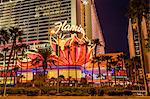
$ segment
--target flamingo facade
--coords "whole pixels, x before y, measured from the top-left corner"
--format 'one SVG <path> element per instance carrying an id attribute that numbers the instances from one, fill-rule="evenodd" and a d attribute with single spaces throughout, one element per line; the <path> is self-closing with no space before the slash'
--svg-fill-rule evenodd
<path id="1" fill-rule="evenodd" d="M 91 60 L 92 56 L 93 50 L 95 46 L 92 42 L 92 39 L 98 39 L 100 43 L 97 47 L 96 54 L 104 54 L 105 52 L 104 47 L 105 49 L 105 44 L 102 31 L 100 25 L 97 15 L 94 0 L 43 0 L 45 1 L 37 0 L 8 0 L 2 0 L 0 3 L 0 27 L 18 26 L 24 31 L 22 36 L 23 40 L 23 44 L 29 45 L 28 49 L 26 49 L 26 53 L 27 57 L 22 57 L 20 53 L 17 54 L 18 57 L 16 61 L 11 60 L 11 63 L 9 68 L 11 72 L 11 75 L 8 71 L 8 76 L 15 76 L 16 71 L 12 71 L 14 67 L 19 67 L 19 70 L 17 71 L 17 75 L 24 75 L 23 81 L 30 81 L 33 79 L 33 75 L 36 75 L 37 73 L 42 71 L 42 62 L 33 65 L 33 60 L 38 58 L 41 62 L 43 60 L 42 56 L 38 52 L 39 49 L 47 48 L 51 48 L 52 54 L 48 56 L 46 72 L 47 77 L 49 78 L 53 77 L 57 77 L 58 75 L 56 75 L 58 69 L 60 70 L 59 75 L 64 75 L 67 78 L 71 76 L 73 78 L 80 79 L 84 75 L 83 71 L 85 68 L 87 63 Z M 8 59 L 0 61 L 1 79 L 7 75 L 3 72 L 6 68 Z M 11 44 L 5 45 L 0 44 L 0 51 L 4 48 L 9 47 L 13 46 Z M 13 77 L 8 77 L 8 83 L 13 83 Z M 8 58 L 9 51 L 6 56 Z M 3 80 L 0 82 L 3 83 Z"/>

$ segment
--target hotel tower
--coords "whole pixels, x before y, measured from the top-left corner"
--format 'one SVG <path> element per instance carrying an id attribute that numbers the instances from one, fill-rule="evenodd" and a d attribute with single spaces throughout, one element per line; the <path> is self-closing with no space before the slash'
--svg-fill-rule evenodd
<path id="1" fill-rule="evenodd" d="M 67 24 L 74 25 L 81 25 L 85 32 L 87 37 L 90 39 L 99 39 L 101 46 L 98 46 L 98 48 L 97 53 L 102 54 L 104 54 L 104 50 L 105 44 L 99 21 L 97 15 L 94 0 L 0 0 L 0 27 L 2 27 L 17 26 L 23 30 L 23 38 L 26 43 L 30 44 L 30 46 L 35 45 L 37 41 L 38 43 L 39 48 L 49 40 L 49 35 L 48 30 L 54 28 L 56 22 L 60 21 L 62 22 L 67 21 Z M 3 65 L 3 62 L 1 60 L 0 65 Z M 2 44 L 0 50 L 2 50 Z"/>

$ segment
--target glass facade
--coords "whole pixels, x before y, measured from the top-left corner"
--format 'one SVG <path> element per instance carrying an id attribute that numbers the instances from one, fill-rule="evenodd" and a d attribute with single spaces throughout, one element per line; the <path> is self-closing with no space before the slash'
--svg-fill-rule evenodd
<path id="1" fill-rule="evenodd" d="M 30 43 L 30 47 L 32 48 L 33 43 L 30 42 L 37 42 L 35 41 L 41 42 L 42 45 L 44 41 L 45 42 L 48 42 L 49 38 L 48 28 L 54 28 L 54 23 L 60 21 L 64 22 L 63 21 L 67 20 L 68 24 L 71 24 L 71 0 L 9 0 L 1 0 L 0 7 L 0 27 L 2 27 L 17 26 L 23 30 L 23 36 L 22 36 L 25 42 Z M 0 61 L 0 65 L 4 65 L 4 61 Z M 7 56 L 10 54 L 6 53 L 8 54 Z M 0 50 L 2 50 L 1 48 Z M 8 57 L 7 58 L 8 60 Z"/>
<path id="2" fill-rule="evenodd" d="M 14 26 L 18 25 L 24 32 L 23 37 L 26 41 L 27 42 L 38 40 L 48 40 L 48 28 L 50 28 L 54 27 L 54 23 L 60 21 L 60 20 L 63 21 L 67 20 L 69 24 L 70 22 L 71 24 L 71 0 L 23 0 L 19 1 L 12 1 L 8 3 L 1 3 L 0 6 L 0 26 Z"/>
<path id="3" fill-rule="evenodd" d="M 0 0 L 0 27 L 2 27 L 17 26 L 23 30 L 23 38 L 24 42 L 29 43 L 31 49 L 34 48 L 34 43 L 36 42 L 41 43 L 35 46 L 38 47 L 42 44 L 41 47 L 45 44 L 48 44 L 49 40 L 49 36 L 48 29 L 53 29 L 55 25 L 56 22 L 60 21 L 62 22 L 67 21 L 67 24 L 72 25 L 76 25 L 80 26 L 80 24 L 86 33 L 86 36 L 90 39 L 96 39 L 95 37 L 92 37 L 92 35 L 96 35 L 97 38 L 99 38 L 100 42 L 102 42 L 102 44 L 101 48 L 99 52 L 104 53 L 104 49 L 105 45 L 102 32 L 100 26 L 99 21 L 97 17 L 94 1 L 88 0 L 88 2 L 85 6 L 82 1 L 83 0 Z M 0 65 L 4 65 L 4 61 L 0 61 Z M 10 53 L 6 53 L 8 54 L 7 57 Z M 2 48 L 0 48 L 1 52 Z M 70 35 L 67 36 L 70 37 Z"/>

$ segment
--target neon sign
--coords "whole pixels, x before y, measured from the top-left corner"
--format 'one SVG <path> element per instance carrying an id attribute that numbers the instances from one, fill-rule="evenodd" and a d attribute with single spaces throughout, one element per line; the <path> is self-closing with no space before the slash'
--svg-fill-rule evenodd
<path id="1" fill-rule="evenodd" d="M 77 26 L 78 25 L 73 25 L 67 24 L 67 21 L 64 21 L 64 23 L 60 22 L 56 22 L 55 24 L 55 28 L 57 28 L 56 33 L 55 31 L 56 35 L 60 30 L 63 31 L 71 31 L 78 32 L 83 34 L 83 38 L 85 36 L 85 32 L 83 28 L 82 29 L 81 25 Z"/>

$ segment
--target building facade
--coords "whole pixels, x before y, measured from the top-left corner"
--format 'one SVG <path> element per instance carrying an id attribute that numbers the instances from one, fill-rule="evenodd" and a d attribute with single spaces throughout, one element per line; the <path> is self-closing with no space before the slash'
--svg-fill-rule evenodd
<path id="1" fill-rule="evenodd" d="M 33 45 L 35 45 L 37 41 L 39 47 L 45 46 L 42 44 L 47 44 L 46 42 L 50 41 L 49 40 L 49 35 L 48 30 L 51 29 L 55 28 L 55 23 L 59 21 L 63 22 L 67 21 L 68 24 L 75 25 L 81 25 L 83 29 L 84 28 L 86 35 L 89 39 L 99 39 L 101 46 L 98 47 L 98 53 L 100 53 L 104 54 L 104 49 L 105 45 L 103 35 L 101 30 L 94 3 L 94 0 L 43 0 L 1 0 L 0 7 L 0 27 L 2 27 L 17 26 L 23 30 L 23 38 L 26 43 L 30 44 L 30 47 L 33 48 L 32 44 Z"/>
<path id="2" fill-rule="evenodd" d="M 51 45 L 50 43 L 51 39 L 51 33 L 53 29 L 55 33 L 57 32 L 59 36 L 59 34 L 63 33 L 64 34 L 68 34 L 66 38 L 71 39 L 71 36 L 72 32 L 77 32 L 76 34 L 80 37 L 85 36 L 85 39 L 90 40 L 95 39 L 99 39 L 100 43 L 97 48 L 98 48 L 97 53 L 102 54 L 106 53 L 105 52 L 104 50 L 105 44 L 99 21 L 96 13 L 96 9 L 94 4 L 94 0 L 0 0 L 0 27 L 5 27 L 16 26 L 22 29 L 23 31 L 23 43 L 27 44 L 29 45 L 29 49 L 36 49 L 45 47 Z M 37 70 L 37 68 L 32 68 L 31 59 L 26 59 L 21 60 L 21 67 L 24 69 L 19 69 L 17 73 L 19 75 L 21 74 L 25 76 L 24 80 L 31 80 L 33 79 L 33 75 L 35 74 L 42 69 Z M 73 68 L 72 66 L 70 71 L 73 72 L 68 76 L 67 72 L 59 72 L 61 76 L 61 73 L 66 77 L 73 76 L 71 77 L 76 78 L 76 74 L 77 74 L 78 74 L 77 78 L 81 78 L 81 69 L 79 68 L 77 72 L 78 73 L 76 73 L 76 69 L 77 62 Z M 0 61 L 0 64 L 1 68 L 0 69 L 1 73 L 0 75 L 2 80 L 5 75 L 3 71 L 4 67 L 2 66 L 7 66 L 9 51 L 7 54 L 6 61 L 4 60 Z M 86 59 L 85 58 L 81 56 L 86 56 L 87 50 L 83 49 L 85 55 L 79 55 L 78 62 L 79 60 L 83 63 L 87 62 L 82 61 Z M 55 70 L 56 65 L 55 67 L 54 65 L 54 69 L 52 72 L 52 70 L 48 71 L 48 75 L 52 75 L 57 77 L 57 70 Z M 8 83 L 14 83 L 12 79 L 12 75 L 8 75 L 8 80 L 12 80 Z M 70 51 L 70 56 L 72 55 L 73 58 L 69 57 L 72 59 L 74 58 L 74 50 L 71 55 L 71 49 Z M 60 66 L 61 68 L 63 67 L 67 68 L 66 67 L 70 65 L 70 62 L 69 65 L 67 64 Z M 0 52 L 5 46 L 1 44 L 0 47 Z M 14 64 L 13 58 L 12 56 L 12 60 L 11 64 L 16 66 L 16 64 Z M 25 66 L 27 68 L 23 68 L 24 65 L 24 61 L 28 62 L 27 63 Z M 78 29 L 72 29 L 73 31 L 70 30 L 69 27 L 75 28 L 78 27 Z M 30 65 L 28 63 L 30 61 L 31 68 L 29 70 L 28 66 Z M 57 27 L 60 26 L 61 23 L 62 25 L 60 29 Z M 83 54 L 82 50 L 79 50 L 80 53 Z M 13 72 L 11 67 L 10 69 L 9 67 L 11 73 Z M 69 51 L 68 53 L 67 51 L 66 56 L 68 56 Z M 59 61 L 58 63 L 58 67 L 60 65 Z M 81 64 L 78 67 L 82 67 Z M 61 39 L 63 45 L 63 38 L 62 40 Z M 75 60 L 77 60 L 76 58 L 77 56 L 76 55 Z M 54 64 L 50 65 L 48 66 L 52 66 Z M 83 29 L 85 31 L 83 32 L 82 29 Z M 65 31 L 65 30 L 69 30 L 70 31 Z M 26 75 L 27 75 L 29 76 L 27 78 Z M 59 33 L 57 31 L 59 29 Z M 82 32 L 81 34 L 78 32 Z M 64 71 L 68 71 L 67 69 Z M 71 41 L 74 40 L 73 38 Z M 82 38 L 77 38 L 80 39 Z M 66 48 L 65 51 L 67 50 Z M 63 68 L 62 71 L 64 70 Z M 21 59 L 21 55 L 20 58 Z"/>
<path id="3" fill-rule="evenodd" d="M 149 34 L 150 36 L 149 28 L 150 24 L 149 26 L 149 14 L 150 16 L 149 12 L 146 17 L 143 16 L 141 24 L 141 37 L 139 33 L 138 25 L 137 21 L 132 19 L 129 20 L 128 37 L 129 46 L 130 58 L 133 59 L 133 63 L 132 65 L 133 67 L 133 74 L 135 74 L 135 79 L 136 83 L 142 83 L 146 84 L 144 80 L 145 80 L 146 77 L 146 79 L 148 84 L 144 86 L 150 86 L 150 75 L 149 77 L 150 73 L 150 49 Z M 138 63 L 136 64 L 135 65 L 135 61 L 134 59 L 138 58 L 136 57 L 139 57 Z M 142 77 L 147 76 L 144 78 Z M 142 59 L 142 63 L 141 61 Z"/>

